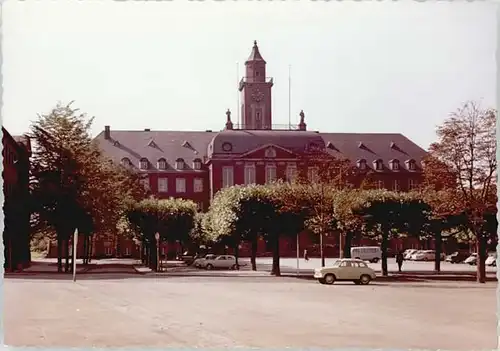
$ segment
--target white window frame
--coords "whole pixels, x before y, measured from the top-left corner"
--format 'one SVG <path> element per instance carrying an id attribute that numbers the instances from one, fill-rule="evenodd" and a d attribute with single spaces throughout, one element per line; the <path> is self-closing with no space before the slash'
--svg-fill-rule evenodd
<path id="1" fill-rule="evenodd" d="M 398 160 L 393 160 L 391 163 L 391 169 L 395 171 L 401 170 L 400 169 L 400 164 Z"/>
<path id="2" fill-rule="evenodd" d="M 410 178 L 408 181 L 408 189 L 411 190 L 415 189 L 418 185 L 417 181 L 414 179 Z"/>
<path id="3" fill-rule="evenodd" d="M 194 178 L 193 181 L 193 190 L 195 193 L 199 193 L 203 192 L 203 186 L 204 188 L 203 179 L 201 178 Z"/>
<path id="4" fill-rule="evenodd" d="M 414 160 L 410 160 L 409 162 L 408 160 L 408 170 L 412 171 L 416 170 L 416 162 Z"/>
<path id="5" fill-rule="evenodd" d="M 131 162 L 129 158 L 125 157 L 126 158 L 122 158 L 121 163 L 123 166 L 128 167 L 131 165 Z"/>
<path id="6" fill-rule="evenodd" d="M 377 160 L 373 163 L 375 163 L 375 170 L 379 171 L 383 170 L 383 162 L 381 160 Z"/>
<path id="7" fill-rule="evenodd" d="M 234 185 L 234 167 L 232 166 L 223 166 L 222 169 L 222 186 L 223 188 L 227 187 L 230 187 Z"/>
<path id="8" fill-rule="evenodd" d="M 246 164 L 244 168 L 244 181 L 245 185 L 256 184 L 256 169 L 255 164 Z"/>
<path id="9" fill-rule="evenodd" d="M 393 182 L 393 191 L 397 191 L 396 192 L 400 191 L 400 184 L 398 179 L 394 179 Z"/>
<path id="10" fill-rule="evenodd" d="M 383 180 L 377 180 L 376 183 L 377 190 L 378 189 L 380 190 L 385 188 L 385 185 Z"/>
<path id="11" fill-rule="evenodd" d="M 184 168 L 184 161 L 182 160 L 177 160 L 175 164 L 176 164 L 176 169 L 179 170 L 183 170 Z"/>
<path id="12" fill-rule="evenodd" d="M 161 159 L 159 160 L 158 160 L 157 164 L 157 168 L 161 170 L 165 170 L 166 168 L 167 163 L 165 159 Z"/>
<path id="13" fill-rule="evenodd" d="M 267 164 L 266 164 L 265 168 L 266 184 L 277 180 L 277 168 L 275 164 L 269 163 Z"/>
<path id="14" fill-rule="evenodd" d="M 289 183 L 290 182 L 294 181 L 297 177 L 297 165 L 294 163 L 288 163 L 286 169 L 286 179 Z"/>
<path id="15" fill-rule="evenodd" d="M 308 181 L 312 183 L 316 183 L 319 182 L 319 176 L 318 171 L 319 173 L 319 168 L 315 166 L 311 167 L 309 167 L 308 170 L 307 174 L 308 176 Z"/>
<path id="16" fill-rule="evenodd" d="M 158 192 L 168 192 L 168 178 L 164 177 L 159 177 L 158 180 Z"/>
<path id="17" fill-rule="evenodd" d="M 186 193 L 186 179 L 181 177 L 177 177 L 179 178 L 176 178 L 176 193 Z"/>
<path id="18" fill-rule="evenodd" d="M 193 169 L 198 170 L 202 169 L 201 168 L 201 161 L 197 160 L 193 162 Z"/>
<path id="19" fill-rule="evenodd" d="M 149 167 L 149 162 L 148 160 L 143 158 L 139 162 L 140 169 L 145 170 L 147 170 Z"/>
<path id="20" fill-rule="evenodd" d="M 112 248 L 111 246 L 108 246 L 104 247 L 104 252 L 105 256 L 111 256 L 113 255 Z"/>

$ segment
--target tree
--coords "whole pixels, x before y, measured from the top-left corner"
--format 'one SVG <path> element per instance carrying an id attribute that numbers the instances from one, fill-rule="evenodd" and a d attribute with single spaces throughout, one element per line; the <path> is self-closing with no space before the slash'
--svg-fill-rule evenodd
<path id="1" fill-rule="evenodd" d="M 453 114 L 437 129 L 438 141 L 431 145 L 429 152 L 433 160 L 437 160 L 441 167 L 432 162 L 425 164 L 424 171 L 429 182 L 434 184 L 443 182 L 435 176 L 443 173 L 443 169 L 452 181 L 456 178 L 456 186 L 452 184 L 447 186 L 454 196 L 451 197 L 457 207 L 463 209 L 466 219 L 466 226 L 473 234 L 476 240 L 478 256 L 477 275 L 477 282 L 485 283 L 485 265 L 487 237 L 483 229 L 485 222 L 485 213 L 491 213 L 496 205 L 496 158 L 496 110 L 490 109 L 482 109 L 476 102 L 467 102 Z"/>
<path id="2" fill-rule="evenodd" d="M 158 268 L 157 242 L 155 236 L 157 232 L 160 236 L 160 241 L 179 241 L 184 244 L 189 241 L 195 232 L 195 217 L 197 213 L 197 208 L 195 203 L 191 200 L 177 199 L 164 199 L 160 200 L 153 198 L 149 198 L 138 202 L 129 203 L 126 212 L 126 217 L 131 226 L 136 229 L 135 233 L 140 236 L 137 239 L 142 243 L 143 251 L 144 263 L 152 269 L 156 271 Z"/>
<path id="3" fill-rule="evenodd" d="M 139 182 L 130 174 L 126 173 L 102 156 L 97 146 L 93 143 L 90 133 L 90 129 L 93 119 L 73 108 L 71 103 L 67 105 L 59 104 L 47 115 L 39 115 L 37 120 L 31 125 L 31 136 L 34 140 L 34 146 L 30 179 L 30 188 L 32 195 L 32 223 L 35 231 L 45 231 L 50 228 L 55 231 L 58 245 L 58 271 L 62 271 L 63 248 L 66 260 L 65 271 L 69 271 L 69 245 L 73 233 L 77 227 L 85 238 L 84 244 L 88 255 L 88 239 L 93 232 L 105 233 L 116 228 L 116 223 L 122 214 L 124 198 L 138 196 Z"/>

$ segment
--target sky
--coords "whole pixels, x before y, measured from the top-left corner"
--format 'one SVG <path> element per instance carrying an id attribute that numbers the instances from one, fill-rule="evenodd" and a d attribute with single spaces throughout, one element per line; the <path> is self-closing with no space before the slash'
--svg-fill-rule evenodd
<path id="1" fill-rule="evenodd" d="M 329 132 L 400 132 L 424 148 L 434 141 L 436 127 L 466 100 L 479 101 L 483 107 L 495 107 L 496 87 L 496 65 L 495 58 L 497 37 L 496 4 L 484 2 L 412 2 L 218 1 L 77 1 L 59 0 L 34 2 L 8 1 L 2 5 L 3 39 L 3 124 L 14 135 L 25 133 L 38 114 L 48 113 L 56 104 L 74 101 L 73 106 L 95 118 L 92 132 L 95 136 L 107 125 L 116 130 L 192 130 L 223 130 L 228 107 L 237 117 L 238 92 L 235 85 L 244 73 L 244 62 L 250 54 L 254 39 L 258 41 L 261 54 L 267 62 L 267 75 L 274 77 L 273 98 L 273 124 L 287 124 L 289 117 L 289 66 L 291 74 L 291 122 L 298 123 L 300 110 L 304 111 L 308 129 Z"/>

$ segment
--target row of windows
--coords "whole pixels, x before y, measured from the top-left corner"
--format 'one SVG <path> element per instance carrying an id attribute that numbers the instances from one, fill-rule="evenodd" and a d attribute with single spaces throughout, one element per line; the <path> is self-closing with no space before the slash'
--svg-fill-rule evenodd
<path id="1" fill-rule="evenodd" d="M 17 160 L 17 156 L 16 153 L 13 152 L 9 149 L 11 148 L 5 148 L 3 154 L 6 164 L 13 164 Z"/>
<path id="2" fill-rule="evenodd" d="M 399 160 L 393 159 L 389 161 L 389 163 L 390 169 L 396 171 L 401 169 Z M 373 161 L 373 168 L 376 170 L 383 170 L 384 162 L 380 159 L 376 159 L 378 160 Z M 406 160 L 405 162 L 407 169 L 412 171 L 416 170 L 416 164 L 415 160 Z M 357 161 L 357 167 L 361 170 L 366 170 L 367 168 L 367 164 L 366 160 L 362 159 Z"/>
<path id="3" fill-rule="evenodd" d="M 159 193 L 164 193 L 169 191 L 168 184 L 168 178 L 162 177 L 157 178 L 157 188 Z M 186 179 L 179 177 L 175 179 L 175 193 L 186 193 Z M 193 181 L 193 192 L 198 193 L 203 192 L 203 178 L 195 178 Z M 145 187 L 148 191 L 151 187 L 151 183 L 149 178 L 146 178 L 141 181 Z"/>
<path id="4" fill-rule="evenodd" d="M 231 166 L 224 166 L 222 170 L 222 182 L 223 187 L 229 187 L 234 185 L 234 168 Z M 256 170 L 255 165 L 245 165 L 244 170 L 244 184 L 247 185 L 256 183 Z M 273 164 L 267 164 L 265 168 L 265 175 L 266 183 L 269 183 L 277 179 L 277 167 Z M 295 179 L 297 175 L 297 167 L 293 164 L 289 164 L 286 168 L 285 176 L 287 181 L 291 181 Z M 313 183 L 318 182 L 319 180 L 318 171 L 318 167 L 312 167 L 308 169 L 308 180 Z M 397 191 L 401 190 L 400 184 L 400 180 L 393 180 L 392 190 Z M 413 179 L 408 179 L 408 189 L 414 189 L 418 183 Z M 382 189 L 386 187 L 383 180 L 379 180 L 376 182 L 377 188 Z"/>
<path id="5" fill-rule="evenodd" d="M 146 158 L 141 158 L 139 161 L 139 169 L 146 170 L 150 168 L 150 161 Z M 186 164 L 183 158 L 178 158 L 175 162 L 175 169 L 182 170 L 186 168 Z M 165 158 L 160 158 L 157 162 L 157 168 L 161 170 L 166 170 L 168 165 Z M 193 160 L 192 168 L 199 171 L 202 167 L 202 160 L 200 159 Z M 121 159 L 121 164 L 126 167 L 129 167 L 133 165 L 130 159 L 125 157 Z"/>

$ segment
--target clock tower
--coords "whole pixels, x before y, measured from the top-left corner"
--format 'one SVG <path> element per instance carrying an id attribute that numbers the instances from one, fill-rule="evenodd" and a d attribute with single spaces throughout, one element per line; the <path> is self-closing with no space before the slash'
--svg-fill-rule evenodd
<path id="1" fill-rule="evenodd" d="M 256 41 L 254 41 L 254 45 L 251 53 L 248 59 L 245 63 L 246 73 L 240 82 L 239 87 L 241 94 L 242 129 L 267 130 L 272 129 L 271 102 L 271 89 L 273 85 L 273 78 L 266 78 L 266 62 L 261 55 Z"/>

